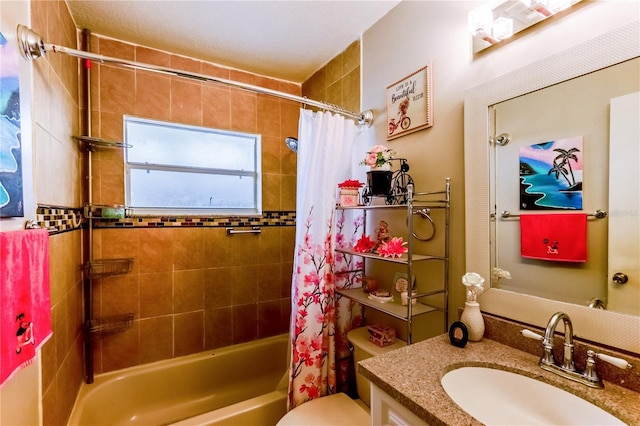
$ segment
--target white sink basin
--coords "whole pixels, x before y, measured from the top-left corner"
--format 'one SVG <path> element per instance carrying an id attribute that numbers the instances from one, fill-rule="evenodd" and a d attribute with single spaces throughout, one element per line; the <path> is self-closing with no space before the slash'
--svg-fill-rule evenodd
<path id="1" fill-rule="evenodd" d="M 462 409 L 481 422 L 488 425 L 552 425 L 625 425 L 620 420 L 598 407 L 570 393 L 543 382 L 518 374 L 496 369 L 481 367 L 463 367 L 444 374 L 441 382 L 446 392 Z"/>

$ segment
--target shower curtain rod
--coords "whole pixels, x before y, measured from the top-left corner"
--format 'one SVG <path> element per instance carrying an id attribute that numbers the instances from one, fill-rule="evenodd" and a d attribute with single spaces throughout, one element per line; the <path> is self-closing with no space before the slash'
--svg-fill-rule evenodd
<path id="1" fill-rule="evenodd" d="M 293 95 L 279 91 L 239 82 L 206 75 L 168 68 L 91 53 L 62 46 L 46 43 L 40 35 L 26 26 L 18 25 L 17 30 L 17 38 L 21 49 L 20 53 L 26 59 L 34 59 L 44 56 L 46 52 L 63 53 L 76 57 L 114 65 L 157 72 L 195 80 L 219 83 L 262 94 L 274 96 L 336 113 L 356 121 L 360 124 L 372 125 L 373 119 L 373 114 L 371 110 L 358 113 L 345 110 L 337 106 L 299 96 Z"/>

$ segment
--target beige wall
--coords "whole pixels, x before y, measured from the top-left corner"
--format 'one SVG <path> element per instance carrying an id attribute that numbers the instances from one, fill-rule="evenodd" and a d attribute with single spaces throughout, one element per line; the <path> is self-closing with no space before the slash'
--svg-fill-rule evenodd
<path id="1" fill-rule="evenodd" d="M 99 373 L 274 335 L 288 331 L 294 226 L 263 226 L 261 235 L 226 235 L 224 227 L 148 227 L 146 221 L 124 229 L 102 228 L 94 230 L 94 259 L 134 258 L 131 273 L 94 280 L 93 308 L 95 317 L 134 313 L 134 326 L 125 332 L 96 341 L 94 355 L 95 372 Z M 299 105 L 293 102 L 213 83 L 205 83 L 143 71 L 102 65 L 92 67 L 92 96 L 93 136 L 120 141 L 123 137 L 123 115 L 262 134 L 263 213 L 295 211 L 296 156 L 283 144 L 286 136 L 297 136 Z M 238 81 L 299 95 L 299 85 L 264 77 L 94 35 L 91 39 L 91 50 L 100 54 Z M 124 204 L 124 166 L 122 150 L 105 149 L 94 152 L 93 202 L 97 204 Z"/>
<path id="2" fill-rule="evenodd" d="M 434 127 L 393 140 L 388 144 L 409 159 L 417 190 L 427 190 L 440 184 L 446 175 L 452 177 L 452 220 L 450 298 L 450 321 L 457 318 L 457 308 L 464 305 L 464 292 L 460 280 L 465 271 L 464 187 L 465 188 L 463 136 L 464 115 L 463 106 L 464 91 L 517 68 L 581 42 L 638 18 L 638 3 L 634 1 L 582 1 L 574 11 L 561 19 L 553 19 L 533 27 L 503 46 L 495 46 L 474 56 L 471 50 L 471 39 L 467 29 L 467 14 L 478 2 L 426 1 L 422 2 L 403 2 L 363 34 L 362 83 L 362 108 L 376 111 L 374 126 L 377 141 L 384 142 L 386 137 L 385 87 L 431 62 L 433 71 L 433 95 Z M 467 113 L 485 114 L 480 111 Z"/>

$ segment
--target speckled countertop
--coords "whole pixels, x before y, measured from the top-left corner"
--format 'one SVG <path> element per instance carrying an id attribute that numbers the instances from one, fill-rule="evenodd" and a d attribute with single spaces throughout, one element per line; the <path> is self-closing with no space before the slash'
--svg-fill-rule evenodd
<path id="1" fill-rule="evenodd" d="M 449 371 L 466 366 L 485 366 L 511 371 L 546 382 L 580 397 L 596 405 L 630 425 L 640 425 L 640 393 L 605 381 L 605 389 L 594 389 L 543 370 L 538 365 L 539 357 L 486 338 L 479 342 L 469 342 L 463 349 L 450 345 L 448 335 L 445 334 L 359 362 L 358 371 L 384 391 L 430 425 L 477 425 L 482 424 L 457 406 L 449 397 L 441 384 L 441 378 Z"/>

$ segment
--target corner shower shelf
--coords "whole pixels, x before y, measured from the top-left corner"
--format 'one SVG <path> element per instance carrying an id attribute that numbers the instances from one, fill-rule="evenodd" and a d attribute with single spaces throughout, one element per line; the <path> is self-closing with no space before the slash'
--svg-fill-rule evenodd
<path id="1" fill-rule="evenodd" d="M 123 205 L 115 204 L 97 204 L 87 203 L 84 207 L 84 214 L 85 218 L 90 219 L 120 219 L 127 217 L 131 215 L 130 209 Z"/>
<path id="2" fill-rule="evenodd" d="M 85 269 L 89 278 L 98 278 L 113 275 L 118 275 L 125 274 L 131 271 L 133 260 L 132 258 L 118 258 L 116 259 L 104 259 L 91 261 L 85 264 Z"/>
<path id="3" fill-rule="evenodd" d="M 90 149 L 94 147 L 105 148 L 128 148 L 132 146 L 123 142 L 106 140 L 98 138 L 87 136 L 74 136 L 74 139 L 86 143 Z"/>
<path id="4" fill-rule="evenodd" d="M 127 314 L 108 316 L 95 318 L 87 322 L 87 327 L 89 332 L 92 337 L 104 337 L 126 331 L 132 327 L 134 315 L 133 313 L 127 313 Z"/>

